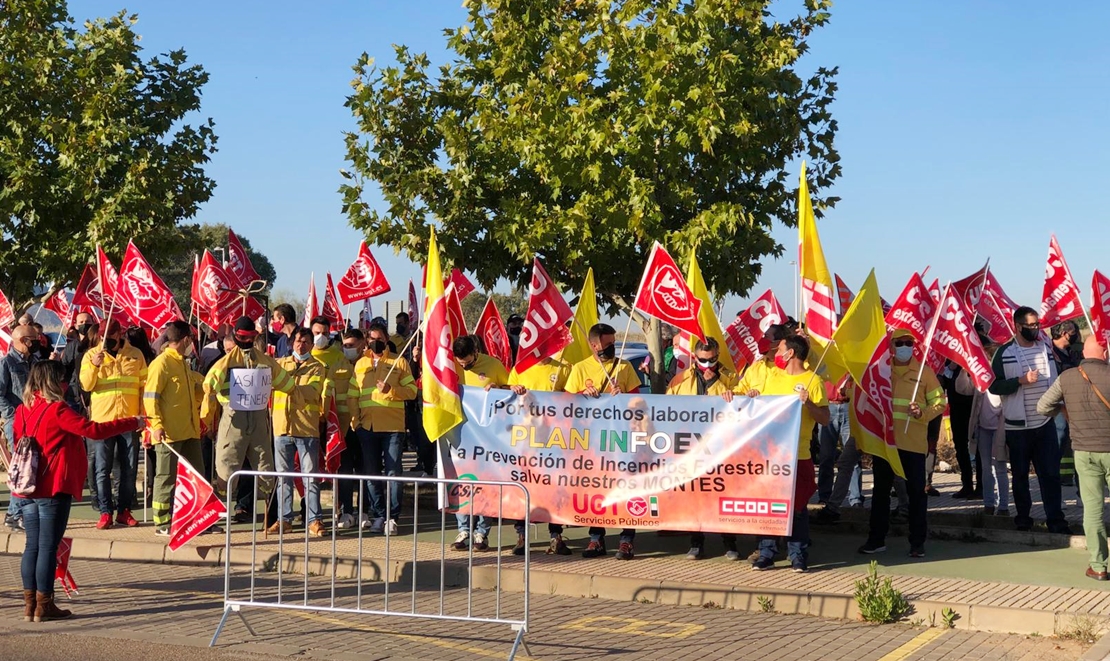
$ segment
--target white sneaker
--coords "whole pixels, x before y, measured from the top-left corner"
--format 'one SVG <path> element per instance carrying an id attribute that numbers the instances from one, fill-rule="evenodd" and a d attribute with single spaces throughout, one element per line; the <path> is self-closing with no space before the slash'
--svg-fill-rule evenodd
<path id="1" fill-rule="evenodd" d="M 688 560 L 697 560 L 701 558 L 702 551 L 701 547 L 691 547 L 685 557 Z"/>
<path id="2" fill-rule="evenodd" d="M 367 514 L 363 513 L 359 515 L 359 527 L 364 530 L 370 527 L 372 520 Z"/>
<path id="3" fill-rule="evenodd" d="M 355 518 L 352 514 L 344 513 L 340 517 L 336 525 L 337 529 L 344 530 L 353 528 L 356 524 Z"/>
<path id="4" fill-rule="evenodd" d="M 398 533 L 398 526 L 395 520 L 391 519 L 385 523 L 384 534 L 388 536 L 396 536 Z"/>
<path id="5" fill-rule="evenodd" d="M 479 532 L 476 532 L 474 536 L 474 549 L 480 551 L 484 551 L 488 549 L 487 536 Z"/>
<path id="6" fill-rule="evenodd" d="M 464 530 L 459 532 L 455 539 L 452 543 L 452 546 L 457 547 L 461 545 L 465 547 L 469 539 L 469 533 Z"/>
<path id="7" fill-rule="evenodd" d="M 383 531 L 385 522 L 383 517 L 375 518 L 372 524 L 369 529 L 370 534 L 381 534 Z"/>

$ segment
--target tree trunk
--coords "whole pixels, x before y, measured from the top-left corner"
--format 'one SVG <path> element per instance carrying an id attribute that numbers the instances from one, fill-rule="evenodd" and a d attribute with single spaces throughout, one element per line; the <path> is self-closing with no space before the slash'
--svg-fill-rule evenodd
<path id="1" fill-rule="evenodd" d="M 647 318 L 642 325 L 651 357 L 649 374 L 653 394 L 664 394 L 667 384 L 665 368 L 663 358 L 662 323 L 655 319 Z"/>

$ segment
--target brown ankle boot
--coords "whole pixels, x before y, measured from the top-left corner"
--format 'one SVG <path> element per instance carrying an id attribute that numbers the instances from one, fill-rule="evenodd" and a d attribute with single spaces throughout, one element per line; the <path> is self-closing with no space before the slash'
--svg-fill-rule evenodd
<path id="1" fill-rule="evenodd" d="M 36 608 L 36 592 L 33 590 L 25 590 L 23 591 L 24 605 L 24 622 L 32 622 Z"/>
<path id="2" fill-rule="evenodd" d="M 36 606 L 33 621 L 38 622 L 69 618 L 72 612 L 60 609 L 55 605 L 53 593 L 36 592 Z"/>

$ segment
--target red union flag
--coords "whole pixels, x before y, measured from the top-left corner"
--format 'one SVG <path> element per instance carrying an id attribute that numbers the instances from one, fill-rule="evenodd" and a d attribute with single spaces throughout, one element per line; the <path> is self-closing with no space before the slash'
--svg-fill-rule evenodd
<path id="1" fill-rule="evenodd" d="M 262 279 L 253 266 L 245 249 L 236 234 L 229 228 L 228 236 L 229 248 L 226 268 L 244 288 L 253 281 Z"/>
<path id="2" fill-rule="evenodd" d="M 850 306 L 854 299 L 854 294 L 848 287 L 838 274 L 834 274 L 835 284 L 837 292 L 840 309 L 840 315 L 843 316 Z"/>
<path id="3" fill-rule="evenodd" d="M 783 323 L 787 316 L 771 290 L 769 289 L 757 299 L 725 329 L 726 338 L 735 363 L 738 367 L 744 364 L 754 364 L 770 347 L 763 346 L 763 338 L 769 326 Z"/>
<path id="4" fill-rule="evenodd" d="M 445 283 L 445 287 L 451 284 L 455 285 L 456 294 L 460 301 L 466 298 L 468 295 L 476 290 L 476 287 L 457 267 L 450 272 L 449 280 Z"/>
<path id="5" fill-rule="evenodd" d="M 340 427 L 336 406 L 333 398 L 327 415 L 326 436 L 326 441 L 324 461 L 325 471 L 334 474 L 338 473 L 341 454 L 346 447 L 345 435 Z"/>
<path id="6" fill-rule="evenodd" d="M 566 323 L 574 318 L 574 313 L 543 267 L 539 259 L 535 257 L 529 292 L 529 302 L 520 336 L 515 369 L 520 374 L 545 359 L 554 355 L 573 342 L 573 336 Z"/>
<path id="7" fill-rule="evenodd" d="M 994 343 L 1000 344 L 1011 340 L 1014 335 L 1013 316 L 1018 306 L 999 285 L 993 273 L 988 271 L 976 312 L 984 324 L 986 333 Z"/>
<path id="8" fill-rule="evenodd" d="M 43 303 L 43 307 L 54 312 L 59 318 L 64 331 L 72 325 L 75 314 L 76 307 L 71 305 L 68 297 L 66 293 L 63 289 L 59 289 L 56 293 Z"/>
<path id="9" fill-rule="evenodd" d="M 673 259 L 657 241 L 651 251 L 646 269 L 640 284 L 633 307 L 644 314 L 664 322 L 701 339 L 705 336 L 698 319 L 702 302 L 694 296 Z"/>
<path id="10" fill-rule="evenodd" d="M 363 240 L 359 247 L 358 255 L 343 277 L 337 283 L 338 296 L 341 303 L 346 305 L 388 292 L 391 290 L 382 270 L 368 249 Z"/>
<path id="11" fill-rule="evenodd" d="M 449 283 L 444 294 L 445 303 L 447 314 L 447 319 L 453 339 L 467 335 L 464 313 L 462 309 L 459 295 L 453 283 Z"/>
<path id="12" fill-rule="evenodd" d="M 951 288 L 965 303 L 969 309 L 976 309 L 979 303 L 982 291 L 989 268 L 989 258 L 986 265 L 974 273 L 958 281 L 950 283 Z"/>
<path id="13" fill-rule="evenodd" d="M 306 300 L 304 314 L 301 324 L 302 327 L 309 327 L 312 319 L 319 315 L 319 310 L 316 289 L 314 281 L 314 272 L 310 276 L 309 290 Z"/>
<path id="14" fill-rule="evenodd" d="M 900 295 L 886 315 L 885 319 L 888 329 L 904 329 L 910 331 L 918 343 L 923 343 L 928 333 L 928 327 L 934 317 L 937 307 L 919 274 L 914 273 Z"/>
<path id="15" fill-rule="evenodd" d="M 1040 323 L 1046 329 L 1059 323 L 1082 316 L 1084 311 L 1078 288 L 1071 274 L 1055 236 L 1053 235 L 1050 240 L 1041 308 Z"/>
<path id="16" fill-rule="evenodd" d="M 345 321 L 335 294 L 335 290 L 330 272 L 326 276 L 326 289 L 321 314 L 329 320 L 332 331 L 343 330 L 345 327 Z"/>
<path id="17" fill-rule="evenodd" d="M 168 545 L 171 551 L 175 551 L 195 537 L 211 527 L 227 510 L 223 503 L 217 498 L 211 485 L 183 458 L 179 457 L 174 492 L 174 500 L 170 536 Z"/>
<path id="18" fill-rule="evenodd" d="M 488 354 L 502 362 L 507 367 L 512 367 L 512 354 L 507 332 L 495 302 L 491 296 L 487 301 L 473 333 L 482 339 Z"/>
<path id="19" fill-rule="evenodd" d="M 0 290 L 0 329 L 4 329 L 12 326 L 16 320 L 13 309 L 8 299 L 4 293 Z"/>
<path id="20" fill-rule="evenodd" d="M 958 364 L 964 368 L 980 392 L 985 392 L 995 379 L 989 357 L 987 356 L 973 327 L 973 317 L 962 299 L 949 286 L 943 294 L 940 310 L 931 339 L 931 349 L 941 356 Z"/>
<path id="21" fill-rule="evenodd" d="M 886 335 L 877 345 L 859 384 L 855 386 L 851 405 L 853 419 L 864 432 L 858 441 L 861 452 L 880 457 L 889 463 L 896 474 L 905 476 L 896 444 L 893 422 L 893 390 L 891 377 L 890 336 Z"/>
<path id="22" fill-rule="evenodd" d="M 1092 331 L 1100 337 L 1101 344 L 1106 345 L 1110 334 L 1110 280 L 1096 269 L 1093 274 L 1091 315 Z"/>
<path id="23" fill-rule="evenodd" d="M 60 582 L 67 596 L 71 594 L 79 594 L 74 578 L 68 568 L 72 547 L 72 538 L 63 537 L 58 547 L 56 564 L 55 579 Z"/>
<path id="24" fill-rule="evenodd" d="M 119 303 L 131 316 L 153 329 L 161 329 L 170 322 L 184 319 L 180 309 L 174 299 L 172 293 L 150 266 L 133 242 L 129 242 L 120 271 L 116 292 Z"/>
<path id="25" fill-rule="evenodd" d="M 93 307 L 101 309 L 102 314 L 107 314 L 112 306 L 101 290 L 97 269 L 90 265 L 86 265 L 75 289 L 72 304 L 75 308 L 79 308 L 91 312 Z M 123 324 L 130 324 L 130 317 L 121 309 L 116 306 L 114 316 Z M 111 273 L 115 273 L 115 269 L 111 269 Z"/>
<path id="26" fill-rule="evenodd" d="M 239 314 L 241 302 L 232 285 L 233 276 L 206 250 L 197 270 L 195 278 L 195 291 L 193 295 L 198 308 L 196 313 L 202 322 L 214 329 L 218 329 L 220 325 L 230 320 L 234 320 Z"/>
<path id="27" fill-rule="evenodd" d="M 934 279 L 933 283 L 929 287 L 929 293 L 931 297 L 935 303 L 939 304 L 942 294 L 939 283 L 939 279 Z"/>

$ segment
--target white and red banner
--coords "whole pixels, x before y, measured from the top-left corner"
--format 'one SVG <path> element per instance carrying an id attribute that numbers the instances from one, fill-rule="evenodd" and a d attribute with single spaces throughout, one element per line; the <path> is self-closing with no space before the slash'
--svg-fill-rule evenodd
<path id="1" fill-rule="evenodd" d="M 414 283 L 410 278 L 408 294 L 408 312 L 410 320 L 410 331 L 415 332 L 420 326 L 421 310 L 419 309 L 417 295 Z"/>
<path id="2" fill-rule="evenodd" d="M 346 447 L 346 441 L 344 431 L 340 427 L 336 406 L 333 397 L 326 420 L 326 441 L 324 459 L 325 472 L 337 474 L 340 464 L 341 454 Z"/>
<path id="3" fill-rule="evenodd" d="M 341 331 L 345 329 L 345 321 L 336 296 L 332 278 L 329 271 L 326 276 L 326 286 L 321 314 L 329 320 L 330 326 L 332 331 Z"/>
<path id="4" fill-rule="evenodd" d="M 1106 345 L 1110 334 L 1110 279 L 1095 269 L 1093 276 L 1092 285 L 1092 303 L 1090 312 L 1092 329 L 1100 338 L 1101 344 Z"/>
<path id="5" fill-rule="evenodd" d="M 897 466 L 896 473 L 904 474 L 896 445 L 893 422 L 893 389 L 891 377 L 892 371 L 890 349 L 891 340 L 888 334 L 877 345 L 860 382 L 855 387 L 851 405 L 857 423 L 871 436 L 883 444 L 877 448 L 870 447 L 869 439 L 860 439 L 861 451 L 873 453 L 881 457 L 893 466 Z"/>
<path id="6" fill-rule="evenodd" d="M 1040 321 L 1042 328 L 1047 329 L 1059 323 L 1083 316 L 1084 311 L 1077 285 L 1072 277 L 1057 240 L 1053 234 L 1050 241 L 1042 299 Z"/>
<path id="7" fill-rule="evenodd" d="M 314 281 L 314 272 L 310 276 L 310 280 L 308 294 L 306 300 L 304 314 L 301 324 L 302 327 L 309 327 L 312 319 L 319 315 L 319 309 L 317 297 L 317 293 Z"/>
<path id="8" fill-rule="evenodd" d="M 370 252 L 365 241 L 361 241 L 359 248 L 358 255 L 343 277 L 337 283 L 338 296 L 341 303 L 346 305 L 375 296 L 389 292 L 391 288 L 382 270 Z"/>
<path id="9" fill-rule="evenodd" d="M 474 334 L 482 339 L 487 354 L 499 360 L 507 368 L 512 368 L 512 356 L 511 347 L 506 329 L 496 304 L 491 296 L 488 300 L 474 330 Z"/>
<path id="10" fill-rule="evenodd" d="M 834 274 L 834 280 L 837 291 L 837 295 L 840 308 L 839 313 L 842 317 L 851 305 L 854 299 L 854 294 L 838 274 Z"/>
<path id="11" fill-rule="evenodd" d="M 447 313 L 447 320 L 450 328 L 452 339 L 467 335 L 467 330 L 465 322 L 465 318 L 458 293 L 453 284 L 448 284 L 444 293 L 445 304 Z"/>
<path id="12" fill-rule="evenodd" d="M 0 329 L 5 329 L 9 328 L 14 324 L 16 320 L 13 309 L 8 299 L 4 293 L 0 290 Z"/>
<path id="13" fill-rule="evenodd" d="M 172 321 L 185 319 L 172 293 L 162 280 L 150 266 L 133 242 L 129 242 L 120 271 L 116 293 L 119 303 L 131 316 L 152 329 L 160 330 Z"/>
<path id="14" fill-rule="evenodd" d="M 909 281 L 886 315 L 885 319 L 888 329 L 904 329 L 910 331 L 918 343 L 923 343 L 929 331 L 928 327 L 934 317 L 937 307 L 919 274 L 915 273 L 911 277 Z"/>
<path id="15" fill-rule="evenodd" d="M 999 285 L 993 273 L 988 271 L 978 306 L 976 310 L 980 319 L 984 322 L 984 329 L 986 333 L 994 343 L 1001 344 L 1011 340 L 1014 335 L 1013 316 L 1018 306 Z"/>
<path id="16" fill-rule="evenodd" d="M 726 341 L 738 370 L 744 364 L 754 364 L 770 347 L 763 346 L 763 338 L 769 326 L 782 323 L 787 319 L 787 315 L 770 289 L 758 298 L 725 329 Z"/>
<path id="17" fill-rule="evenodd" d="M 174 501 L 170 534 L 168 546 L 171 551 L 175 551 L 216 523 L 222 514 L 226 513 L 226 508 L 215 494 L 213 487 L 186 461 L 179 456 L 174 492 Z"/>
<path id="18" fill-rule="evenodd" d="M 949 286 L 943 295 L 940 310 L 929 348 L 941 356 L 962 366 L 980 392 L 985 392 L 995 378 L 990 361 L 973 327 L 973 316 L 960 296 Z"/>
<path id="19" fill-rule="evenodd" d="M 702 303 L 694 296 L 673 259 L 665 249 L 658 242 L 653 245 L 648 262 L 634 301 L 633 308 L 646 315 L 667 323 L 700 339 L 704 339 L 705 335 L 698 320 Z"/>
<path id="20" fill-rule="evenodd" d="M 196 314 L 201 321 L 215 331 L 223 324 L 236 319 L 241 308 L 241 302 L 233 286 L 232 277 L 228 271 L 206 250 L 196 270 L 194 278 L 195 284 L 193 298 L 196 305 Z"/>
<path id="21" fill-rule="evenodd" d="M 939 279 L 934 279 L 934 281 L 930 284 L 928 289 L 930 296 L 935 303 L 939 304 L 941 299 L 942 293 L 939 283 Z"/>
<path id="22" fill-rule="evenodd" d="M 554 355 L 573 342 L 573 336 L 566 323 L 574 318 L 574 313 L 537 258 L 533 262 L 533 270 L 529 293 L 529 302 L 520 336 L 517 354 L 516 370 L 520 374 L 545 359 Z"/>
<path id="23" fill-rule="evenodd" d="M 43 303 L 43 307 L 55 313 L 59 318 L 61 322 L 63 333 L 72 326 L 74 318 L 76 315 L 76 307 L 71 305 L 69 298 L 64 289 L 59 289 L 57 292 Z"/>
<path id="24" fill-rule="evenodd" d="M 254 281 L 263 280 L 253 266 L 243 245 L 235 233 L 229 229 L 228 238 L 228 261 L 226 268 L 244 288 Z"/>

